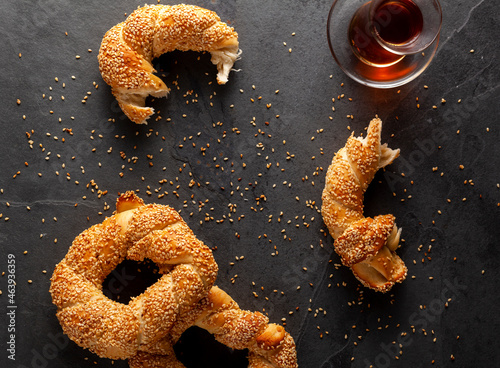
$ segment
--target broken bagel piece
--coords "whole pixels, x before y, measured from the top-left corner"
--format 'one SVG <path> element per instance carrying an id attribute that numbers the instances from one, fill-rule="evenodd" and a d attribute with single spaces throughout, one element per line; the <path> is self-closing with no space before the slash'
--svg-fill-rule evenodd
<path id="1" fill-rule="evenodd" d="M 365 286 L 380 292 L 387 292 L 396 283 L 402 282 L 406 278 L 407 269 L 401 258 L 395 253 L 399 245 L 401 230 L 396 227 L 394 215 L 389 214 L 372 217 L 363 217 L 363 198 L 366 190 L 378 170 L 393 162 L 399 155 L 399 149 L 394 150 L 381 142 L 382 121 L 377 117 L 370 122 L 366 137 L 349 137 L 345 146 L 336 153 L 327 171 L 325 185 L 322 196 L 322 213 L 323 219 L 334 239 L 334 247 L 344 265 L 351 268 L 356 278 Z"/>

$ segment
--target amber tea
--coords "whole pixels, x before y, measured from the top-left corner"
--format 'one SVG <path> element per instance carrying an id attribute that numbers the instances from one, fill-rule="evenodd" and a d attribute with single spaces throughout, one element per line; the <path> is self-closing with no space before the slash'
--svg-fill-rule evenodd
<path id="1" fill-rule="evenodd" d="M 395 64 L 403 58 L 404 54 L 396 52 L 393 47 L 409 46 L 418 38 L 422 31 L 423 25 L 423 17 L 419 7 L 411 0 L 387 0 L 377 1 L 373 1 L 365 4 L 354 14 L 349 26 L 348 35 L 354 53 L 364 62 L 370 65 L 383 67 Z"/>
<path id="2" fill-rule="evenodd" d="M 372 0 L 365 3 L 363 0 L 334 0 L 328 16 L 327 29 L 328 44 L 335 60 L 344 72 L 353 79 L 362 84 L 376 88 L 391 88 L 405 84 L 414 79 L 425 70 L 435 55 L 439 42 L 439 37 L 442 21 L 442 11 L 438 0 Z"/>

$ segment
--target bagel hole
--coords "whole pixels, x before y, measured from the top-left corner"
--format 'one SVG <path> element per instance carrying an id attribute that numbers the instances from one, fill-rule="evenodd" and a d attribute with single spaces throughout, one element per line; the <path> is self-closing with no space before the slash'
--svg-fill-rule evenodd
<path id="1" fill-rule="evenodd" d="M 123 260 L 107 277 L 103 283 L 103 292 L 105 296 L 114 301 L 124 304 L 128 304 L 131 299 L 141 294 L 150 286 L 157 282 L 162 275 L 158 272 L 158 268 L 155 263 L 149 260 L 146 260 L 142 262 L 137 262 L 129 260 Z"/>
<path id="2" fill-rule="evenodd" d="M 215 337 L 207 331 L 198 327 L 194 326 L 188 329 L 184 332 L 179 340 L 174 346 L 174 350 L 178 359 L 188 368 L 223 368 L 225 367 L 238 368 L 248 367 L 248 349 L 238 350 L 232 349 L 215 340 Z"/>

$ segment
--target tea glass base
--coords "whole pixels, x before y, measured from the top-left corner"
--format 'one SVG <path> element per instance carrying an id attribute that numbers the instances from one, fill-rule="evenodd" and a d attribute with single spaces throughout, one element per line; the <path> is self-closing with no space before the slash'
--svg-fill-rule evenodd
<path id="1" fill-rule="evenodd" d="M 357 1 L 353 0 L 335 0 L 329 12 L 327 26 L 327 34 L 329 46 L 335 60 L 342 70 L 352 79 L 364 85 L 376 88 L 394 88 L 405 84 L 413 80 L 421 74 L 427 67 L 435 55 L 439 41 L 439 36 L 435 39 L 433 43 L 422 52 L 414 54 L 407 55 L 401 60 L 395 64 L 388 66 L 377 66 L 369 65 L 359 59 L 354 53 L 349 42 L 348 31 L 350 22 L 354 14 L 362 5 L 366 3 L 366 0 Z"/>

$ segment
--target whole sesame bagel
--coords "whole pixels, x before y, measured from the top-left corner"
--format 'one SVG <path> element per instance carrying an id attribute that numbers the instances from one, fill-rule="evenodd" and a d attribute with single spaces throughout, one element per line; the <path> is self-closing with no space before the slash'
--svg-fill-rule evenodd
<path id="1" fill-rule="evenodd" d="M 65 334 L 80 346 L 87 348 L 101 357 L 116 359 L 127 359 L 137 355 L 140 350 L 158 354 L 168 354 L 173 349 L 166 339 L 176 324 L 181 325 L 200 301 L 207 296 L 216 278 L 218 268 L 210 249 L 197 238 L 175 210 L 167 206 L 154 204 L 147 205 L 131 191 L 117 198 L 117 212 L 102 223 L 92 226 L 77 236 L 65 257 L 55 268 L 51 281 L 50 291 L 53 302 L 57 307 L 57 316 Z M 141 261 L 147 257 L 158 265 L 161 278 L 140 295 L 134 298 L 126 305 L 110 300 L 103 294 L 102 283 L 118 264 L 126 259 Z"/>
<path id="2" fill-rule="evenodd" d="M 211 62 L 216 65 L 218 70 L 217 80 L 219 84 L 226 84 L 229 72 L 240 53 L 237 33 L 225 23 L 223 23 L 215 12 L 192 5 L 178 4 L 180 5 L 148 5 L 137 9 L 123 22 L 111 28 L 105 35 L 102 41 L 98 57 L 100 71 L 105 82 L 111 86 L 112 92 L 124 113 L 135 123 L 142 124 L 154 113 L 154 109 L 145 105 L 146 96 L 165 97 L 170 90 L 161 79 L 152 73 L 156 72 L 151 63 L 153 59 L 165 53 L 177 50 L 186 51 L 211 52 Z"/>
<path id="3" fill-rule="evenodd" d="M 351 135 L 348 139 L 346 145 L 336 153 L 327 171 L 325 185 L 322 195 L 322 215 L 331 235 L 335 239 L 334 246 L 344 265 L 351 268 L 357 279 L 365 286 L 381 292 L 388 292 L 396 282 L 402 282 L 406 277 L 407 269 L 403 261 L 395 252 L 399 244 L 401 229 L 396 228 L 394 216 L 389 214 L 365 218 L 363 214 L 363 200 L 364 194 L 378 170 L 393 162 L 399 155 L 399 149 L 394 150 L 381 143 L 382 120 L 375 118 L 370 122 L 366 137 L 362 138 Z"/>
<path id="4" fill-rule="evenodd" d="M 237 303 L 225 292 L 215 285 L 210 291 L 207 297 L 201 300 L 196 308 L 192 310 L 182 324 L 178 324 L 173 328 L 170 336 L 171 342 L 175 343 L 184 331 L 192 325 L 202 328 L 213 334 L 216 340 L 233 349 L 248 349 L 249 368 L 298 368 L 295 342 L 291 335 L 281 326 L 273 323 L 269 323 L 269 319 L 260 312 L 252 312 L 240 309 Z M 183 364 L 176 359 L 175 354 L 155 354 L 142 351 L 128 361 L 130 368 L 184 368 Z"/>

